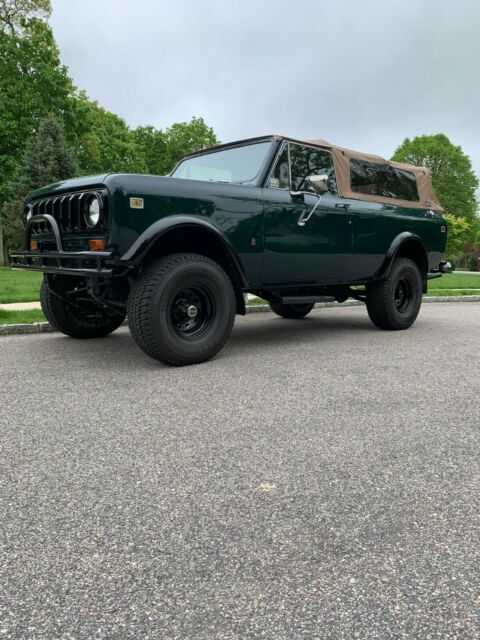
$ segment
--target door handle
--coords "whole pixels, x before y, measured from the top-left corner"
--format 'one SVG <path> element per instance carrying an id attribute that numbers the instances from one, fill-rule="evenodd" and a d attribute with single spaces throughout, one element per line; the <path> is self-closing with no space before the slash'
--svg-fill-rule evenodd
<path id="1" fill-rule="evenodd" d="M 334 207 L 338 208 L 342 208 L 346 210 L 348 210 L 350 208 L 350 204 L 348 203 L 338 203 L 334 205 L 336 206 Z"/>

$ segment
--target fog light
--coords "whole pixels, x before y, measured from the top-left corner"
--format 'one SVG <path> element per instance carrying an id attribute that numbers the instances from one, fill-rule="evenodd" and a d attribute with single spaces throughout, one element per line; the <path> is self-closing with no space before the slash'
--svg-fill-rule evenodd
<path id="1" fill-rule="evenodd" d="M 90 239 L 89 244 L 91 252 L 92 251 L 103 251 L 105 248 L 105 241 L 102 239 Z"/>
<path id="2" fill-rule="evenodd" d="M 30 245 L 30 249 L 31 251 L 35 251 L 38 250 L 38 242 L 35 240 L 31 240 Z"/>

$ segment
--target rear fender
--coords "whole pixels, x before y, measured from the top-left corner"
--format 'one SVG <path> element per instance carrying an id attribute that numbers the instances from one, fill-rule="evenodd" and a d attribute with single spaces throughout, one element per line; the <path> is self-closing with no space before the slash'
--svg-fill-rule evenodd
<path id="1" fill-rule="evenodd" d="M 423 292 L 427 292 L 428 255 L 419 237 L 411 232 L 401 232 L 392 242 L 388 250 L 383 263 L 375 278 L 377 280 L 385 279 L 389 276 L 393 263 L 396 258 L 403 257 L 407 258 L 416 263 L 421 273 Z"/>

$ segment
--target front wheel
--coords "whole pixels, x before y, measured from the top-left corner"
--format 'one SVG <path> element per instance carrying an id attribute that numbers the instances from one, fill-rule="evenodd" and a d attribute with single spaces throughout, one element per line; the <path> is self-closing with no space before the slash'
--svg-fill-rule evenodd
<path id="1" fill-rule="evenodd" d="M 284 318 L 293 319 L 300 319 L 306 316 L 313 308 L 315 304 L 286 304 L 276 303 L 270 302 L 269 305 L 273 312 L 279 316 Z"/>
<path id="2" fill-rule="evenodd" d="M 42 310 L 48 321 L 55 329 L 73 338 L 84 339 L 104 337 L 116 330 L 123 323 L 126 313 L 106 310 L 100 307 L 91 300 L 86 292 L 85 284 L 80 278 L 62 275 L 56 275 L 48 280 L 45 276 L 41 286 L 40 299 Z"/>
<path id="3" fill-rule="evenodd" d="M 236 313 L 235 291 L 228 276 L 217 263 L 204 256 L 195 254 L 171 254 L 154 261 L 139 275 L 130 293 L 128 304 L 128 315 L 130 331 L 138 346 L 148 355 L 167 364 L 178 366 L 200 363 L 213 357 L 223 346 L 231 333 Z"/>
<path id="4" fill-rule="evenodd" d="M 422 280 L 420 272 L 416 264 L 411 260 L 404 258 L 397 258 L 393 264 L 389 276 L 385 279 L 371 285 L 367 288 L 367 296 L 366 303 L 369 316 L 372 322 L 380 328 L 390 330 L 401 330 L 409 328 L 417 318 L 422 300 Z"/>

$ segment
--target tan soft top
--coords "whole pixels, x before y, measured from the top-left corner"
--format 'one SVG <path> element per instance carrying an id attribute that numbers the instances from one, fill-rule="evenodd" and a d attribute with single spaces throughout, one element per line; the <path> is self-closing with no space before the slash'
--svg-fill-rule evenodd
<path id="1" fill-rule="evenodd" d="M 432 185 L 431 176 L 428 168 L 409 164 L 390 161 L 376 155 L 362 153 L 330 144 L 323 140 L 311 140 L 304 143 L 326 148 L 331 151 L 333 158 L 339 194 L 342 197 L 388 204 L 394 204 L 410 208 L 443 210 L 442 206 L 437 199 Z M 384 164 L 415 174 L 419 196 L 418 202 L 355 192 L 351 190 L 350 165 L 350 159 L 362 160 L 366 162 Z"/>

